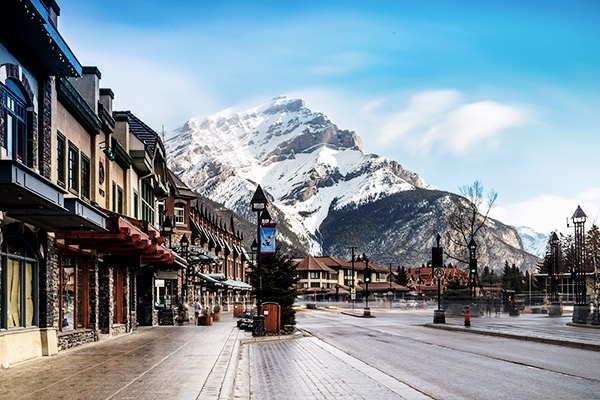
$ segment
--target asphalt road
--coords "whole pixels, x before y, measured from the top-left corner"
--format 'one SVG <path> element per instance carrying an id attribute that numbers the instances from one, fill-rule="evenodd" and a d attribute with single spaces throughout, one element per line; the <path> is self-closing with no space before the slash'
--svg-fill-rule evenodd
<path id="1" fill-rule="evenodd" d="M 600 399 L 600 352 L 518 340 L 425 328 L 423 324 L 431 321 L 432 311 L 396 311 L 374 312 L 377 318 L 358 318 L 331 311 L 312 310 L 297 312 L 298 327 L 307 331 L 320 339 L 431 397 L 437 399 Z"/>

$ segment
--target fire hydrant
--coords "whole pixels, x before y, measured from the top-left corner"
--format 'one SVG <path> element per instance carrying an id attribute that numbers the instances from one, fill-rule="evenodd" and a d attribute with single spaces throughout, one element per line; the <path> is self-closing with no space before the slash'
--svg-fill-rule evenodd
<path id="1" fill-rule="evenodd" d="M 465 306 L 463 310 L 464 316 L 464 326 L 471 326 L 470 319 L 470 308 L 469 306 Z"/>

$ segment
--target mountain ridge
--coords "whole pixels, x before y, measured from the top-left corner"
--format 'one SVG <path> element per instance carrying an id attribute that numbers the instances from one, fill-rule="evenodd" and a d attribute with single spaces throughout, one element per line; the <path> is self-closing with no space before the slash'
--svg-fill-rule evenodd
<path id="1" fill-rule="evenodd" d="M 440 208 L 439 212 L 418 207 L 410 208 L 417 214 L 401 216 L 394 214 L 389 216 L 390 221 L 400 218 L 404 221 L 420 220 L 427 226 L 445 228 L 442 211 L 459 197 L 442 191 L 425 182 L 417 173 L 405 170 L 399 163 L 386 157 L 365 153 L 359 136 L 353 131 L 340 129 L 323 114 L 309 110 L 303 100 L 280 97 L 269 103 L 240 112 L 227 111 L 208 117 L 190 119 L 166 139 L 170 167 L 186 183 L 203 195 L 224 205 L 250 220 L 254 220 L 248 204 L 257 184 L 261 184 L 271 204 L 272 214 L 287 235 L 279 238 L 312 254 L 340 253 L 341 246 L 326 228 L 338 225 L 342 228 L 352 212 L 375 215 L 378 211 L 368 205 L 385 203 L 388 199 L 405 192 L 397 198 Z M 497 251 L 497 253 L 512 254 L 529 268 L 534 261 L 517 255 L 523 249 L 522 242 L 507 227 L 505 239 L 497 235 L 493 239 L 504 246 L 513 247 L 514 251 Z M 387 240 L 376 240 L 380 245 L 364 243 L 364 247 L 374 252 L 375 259 L 385 259 L 382 248 L 386 246 L 386 241 L 397 244 L 398 233 L 389 230 Z M 413 250 L 405 262 L 416 263 L 418 254 L 428 257 L 422 245 L 428 241 L 423 230 L 419 230 L 418 239 L 411 240 Z M 443 193 L 438 203 L 427 203 L 427 191 Z M 365 228 L 371 232 L 379 228 L 368 224 Z M 402 208 L 392 207 L 399 214 Z M 490 260 L 496 259 L 491 251 Z"/>

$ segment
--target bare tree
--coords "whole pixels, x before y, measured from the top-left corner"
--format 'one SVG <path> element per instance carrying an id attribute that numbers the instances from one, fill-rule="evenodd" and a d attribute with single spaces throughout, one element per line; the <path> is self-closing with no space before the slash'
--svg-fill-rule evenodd
<path id="1" fill-rule="evenodd" d="M 466 256 L 470 240 L 475 238 L 482 228 L 487 224 L 489 217 L 489 213 L 496 203 L 498 195 L 492 188 L 484 197 L 484 188 L 481 182 L 477 180 L 471 184 L 459 187 L 459 192 L 462 197 L 454 203 L 446 221 L 449 229 L 448 238 L 450 243 L 457 253 L 453 254 L 446 252 L 447 256 L 462 263 L 468 263 Z"/>

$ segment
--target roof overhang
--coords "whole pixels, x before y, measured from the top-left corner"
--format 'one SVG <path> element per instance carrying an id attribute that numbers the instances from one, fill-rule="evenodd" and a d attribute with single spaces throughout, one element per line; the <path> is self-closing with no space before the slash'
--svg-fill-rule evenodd
<path id="1" fill-rule="evenodd" d="M 150 174 L 153 169 L 153 165 L 151 157 L 146 150 L 130 150 L 129 154 L 132 160 L 132 163 L 135 169 L 140 173 L 144 175 Z"/>
<path id="2" fill-rule="evenodd" d="M 49 75 L 62 76 L 82 76 L 82 66 L 59 33 L 51 19 L 48 10 L 41 0 L 8 0 L 3 2 L 0 17 L 0 35 L 10 51 L 20 59 L 34 68 Z"/>
<path id="3" fill-rule="evenodd" d="M 64 207 L 64 195 L 66 191 L 22 164 L 13 160 L 0 160 L 0 208 L 4 210 L 35 211 L 67 211 Z"/>
<path id="4" fill-rule="evenodd" d="M 8 216 L 34 225 L 46 230 L 56 232 L 79 231 L 89 231 L 106 232 L 106 222 L 107 216 L 92 206 L 78 198 L 66 198 L 64 201 L 65 211 L 9 211 Z"/>

